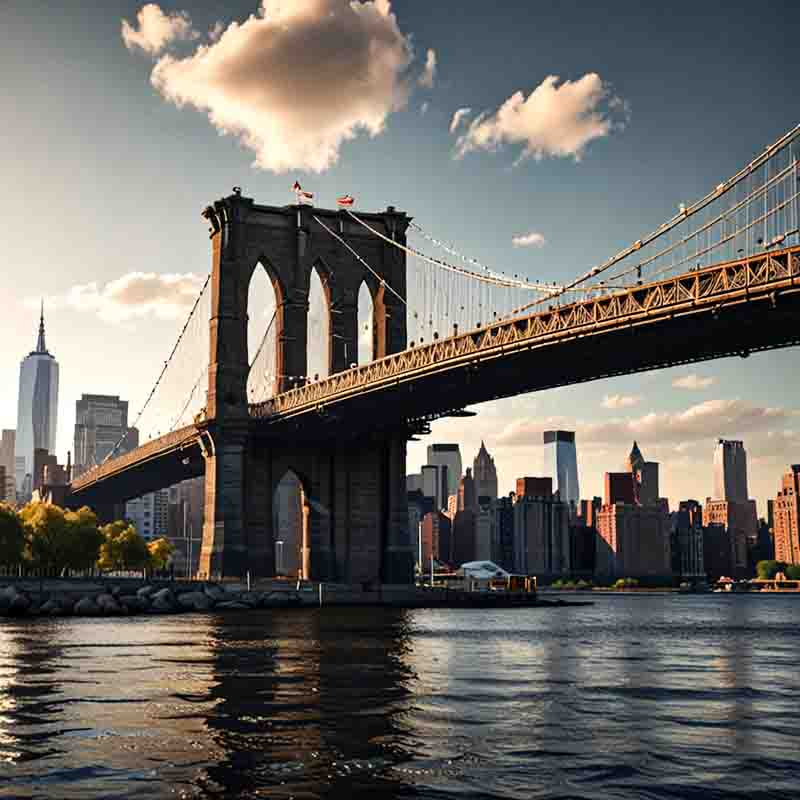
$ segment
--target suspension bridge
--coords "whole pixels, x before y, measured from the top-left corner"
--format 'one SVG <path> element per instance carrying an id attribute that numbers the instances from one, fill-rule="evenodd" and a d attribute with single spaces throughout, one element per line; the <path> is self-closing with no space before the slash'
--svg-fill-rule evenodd
<path id="1" fill-rule="evenodd" d="M 800 125 L 773 144 L 730 179 L 621 252 L 564 283 L 531 281 L 496 269 L 466 255 L 393 207 L 379 213 L 319 209 L 303 203 L 281 207 L 259 205 L 238 190 L 205 209 L 212 246 L 212 269 L 136 421 L 140 444 L 123 437 L 107 461 L 72 481 L 70 502 L 103 508 L 195 476 L 205 475 L 206 501 L 200 571 L 205 574 L 274 574 L 272 492 L 289 469 L 299 477 L 303 488 L 303 568 L 305 576 L 320 580 L 411 582 L 414 558 L 406 520 L 405 443 L 439 417 L 469 416 L 468 405 L 527 392 L 652 369 L 800 344 Z M 273 306 L 250 308 L 250 287 L 257 270 L 263 270 L 274 293 Z M 321 287 L 322 312 L 308 312 L 315 279 Z M 366 292 L 371 308 L 363 321 L 358 298 Z M 361 364 L 353 362 L 365 341 L 371 353 Z"/>

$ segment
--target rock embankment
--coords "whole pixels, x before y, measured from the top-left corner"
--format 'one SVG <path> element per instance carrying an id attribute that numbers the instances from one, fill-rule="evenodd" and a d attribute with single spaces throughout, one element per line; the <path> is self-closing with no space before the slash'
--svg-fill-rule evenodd
<path id="1" fill-rule="evenodd" d="M 77 587 L 68 591 L 45 591 L 41 593 L 13 585 L 0 585 L 0 616 L 30 617 L 37 616 L 120 616 L 138 614 L 169 614 L 185 612 L 219 612 L 295 606 L 302 603 L 299 593 L 284 590 L 264 592 L 231 590 L 217 583 L 168 585 L 146 584 L 136 589 L 116 584 L 84 591 Z"/>

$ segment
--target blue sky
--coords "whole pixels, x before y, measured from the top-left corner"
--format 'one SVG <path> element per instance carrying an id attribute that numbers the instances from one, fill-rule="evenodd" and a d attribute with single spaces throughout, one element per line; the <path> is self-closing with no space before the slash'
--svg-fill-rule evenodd
<path id="1" fill-rule="evenodd" d="M 373 131 L 339 143 L 322 172 L 307 170 L 313 143 L 302 153 L 274 146 L 261 155 L 236 135 L 221 133 L 191 102 L 179 109 L 173 98 L 202 95 L 202 75 L 163 68 L 161 90 L 150 81 L 155 65 L 168 52 L 176 62 L 192 57 L 218 21 L 225 42 L 232 24 L 259 13 L 258 2 L 162 4 L 161 10 L 178 36 L 154 53 L 121 36 L 122 19 L 150 46 L 136 17 L 142 4 L 121 2 L 55 4 L 11 1 L 0 5 L 0 68 L 2 75 L 3 140 L 0 167 L 6 183 L 0 206 L 5 232 L 0 287 L 6 305 L 2 323 L 0 427 L 15 427 L 18 362 L 34 346 L 38 297 L 47 297 L 48 343 L 61 364 L 59 456 L 71 448 L 75 401 L 82 392 L 118 393 L 139 407 L 175 337 L 179 314 L 165 297 L 148 296 L 148 304 L 111 292 L 117 302 L 98 310 L 108 284 L 135 273 L 202 274 L 208 270 L 210 248 L 199 210 L 237 184 L 262 203 L 283 204 L 295 176 L 316 192 L 323 205 L 345 190 L 357 196 L 361 209 L 403 208 L 427 229 L 490 264 L 534 279 L 563 280 L 610 256 L 730 175 L 797 121 L 796 98 L 798 7 L 782 2 L 747 4 L 700 2 L 652 6 L 635 2 L 503 3 L 502 10 L 454 1 L 392 3 L 395 35 L 376 15 L 368 25 L 389 59 L 414 55 L 389 89 L 380 84 L 357 111 L 348 107 L 356 89 L 345 91 L 335 111 L 373 122 Z M 800 459 L 797 350 L 784 351 L 601 382 L 481 406 L 479 417 L 434 425 L 434 435 L 410 450 L 409 469 L 420 466 L 425 445 L 437 439 L 460 441 L 465 460 L 473 458 L 482 437 L 496 459 L 504 492 L 518 475 L 541 471 L 541 430 L 551 424 L 577 429 L 583 495 L 600 494 L 603 471 L 619 468 L 636 434 L 646 457 L 662 462 L 662 492 L 675 501 L 688 495 L 704 498 L 711 489 L 711 457 L 715 436 L 742 437 L 750 455 L 751 494 L 761 503 L 774 492 L 785 464 Z M 527 98 L 549 75 L 575 82 L 596 74 L 607 96 L 621 98 L 611 131 L 593 138 L 575 155 L 545 155 L 516 164 L 523 145 L 502 140 L 497 150 L 479 148 L 457 160 L 449 125 L 457 108 L 494 112 L 518 90 Z M 228 92 L 248 92 L 265 104 L 253 127 L 281 117 L 284 133 L 327 124 L 334 85 L 353 79 L 347 60 L 358 56 L 358 41 L 331 57 L 345 65 L 335 70 L 308 55 L 322 45 L 314 14 L 336 7 L 335 0 L 267 3 L 267 15 L 285 13 L 302 46 L 289 57 L 265 35 L 250 42 L 271 52 L 254 53 L 250 71 Z M 541 232 L 542 247 L 514 248 L 512 236 Z M 437 55 L 431 87 L 419 85 L 429 48 Z M 313 76 L 318 67 L 319 81 L 297 87 L 298 75 Z M 694 373 L 693 389 L 672 386 Z M 278 153 L 292 166 L 275 173 Z"/>

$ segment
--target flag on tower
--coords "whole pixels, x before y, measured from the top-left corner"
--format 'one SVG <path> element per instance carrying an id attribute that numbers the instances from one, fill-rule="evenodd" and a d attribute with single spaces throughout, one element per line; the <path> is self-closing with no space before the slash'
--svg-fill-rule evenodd
<path id="1" fill-rule="evenodd" d="M 344 207 L 348 207 L 354 205 L 354 198 L 348 194 L 343 195 L 337 198 L 337 205 Z"/>
<path id="2" fill-rule="evenodd" d="M 296 180 L 291 190 L 295 193 L 298 203 L 303 203 L 310 204 L 314 197 L 313 193 L 303 190 L 301 186 Z"/>

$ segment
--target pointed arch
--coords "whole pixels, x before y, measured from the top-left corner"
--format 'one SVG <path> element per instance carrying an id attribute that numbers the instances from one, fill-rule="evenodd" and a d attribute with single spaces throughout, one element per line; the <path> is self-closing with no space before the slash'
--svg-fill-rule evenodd
<path id="1" fill-rule="evenodd" d="M 283 288 L 275 270 L 267 259 L 261 257 L 253 267 L 247 289 L 247 361 L 249 368 L 247 391 L 249 402 L 260 402 L 275 393 L 277 384 L 279 335 L 282 325 Z"/>
<path id="2" fill-rule="evenodd" d="M 288 467 L 275 487 L 272 500 L 273 518 L 273 539 L 275 574 L 287 576 L 308 578 L 310 571 L 310 516 L 309 493 L 307 483 L 294 469 Z"/>
<path id="3" fill-rule="evenodd" d="M 307 367 L 309 377 L 325 378 L 331 374 L 331 308 L 330 273 L 319 259 L 312 268 L 309 278 L 309 308 L 307 320 Z"/>
<path id="4" fill-rule="evenodd" d="M 357 304 L 357 358 L 352 360 L 360 364 L 368 363 L 374 359 L 375 349 L 375 306 L 373 294 L 366 280 L 361 283 L 358 293 Z"/>

